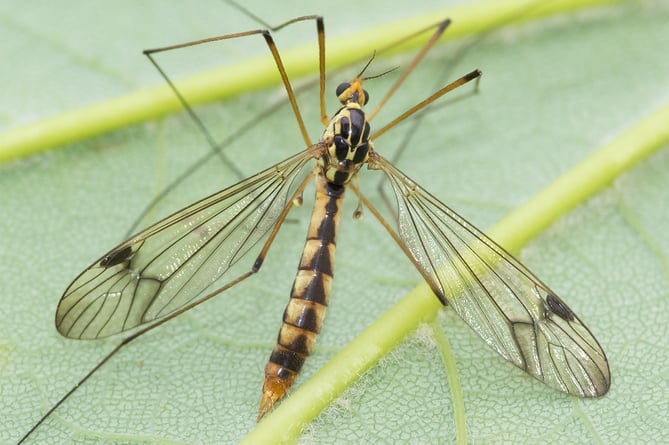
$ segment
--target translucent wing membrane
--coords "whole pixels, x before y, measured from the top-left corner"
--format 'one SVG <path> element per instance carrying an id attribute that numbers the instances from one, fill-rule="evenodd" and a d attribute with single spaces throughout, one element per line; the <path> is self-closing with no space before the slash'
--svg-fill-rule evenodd
<path id="1" fill-rule="evenodd" d="M 56 325 L 60 333 L 71 338 L 89 339 L 106 337 L 167 316 L 192 302 L 211 286 L 277 224 L 282 213 L 294 193 L 296 179 L 308 170 L 304 168 L 315 155 L 317 151 L 312 147 L 251 177 L 191 205 L 140 232 L 112 250 L 80 274 L 66 290 L 57 308 Z"/>
<path id="2" fill-rule="evenodd" d="M 398 206 L 396 232 L 408 255 L 424 276 L 439 299 L 448 305 L 494 349 L 504 358 L 551 387 L 576 396 L 591 397 L 605 395 L 610 385 L 610 374 L 606 357 L 596 339 L 562 300 L 510 254 L 430 194 L 414 183 L 379 155 L 371 167 L 383 170 L 392 186 Z"/>

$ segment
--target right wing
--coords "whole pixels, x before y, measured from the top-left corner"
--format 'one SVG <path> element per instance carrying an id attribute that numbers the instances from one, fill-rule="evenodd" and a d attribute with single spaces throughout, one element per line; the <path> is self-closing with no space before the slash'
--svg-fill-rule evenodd
<path id="1" fill-rule="evenodd" d="M 425 278 L 438 298 L 453 309 L 486 343 L 504 358 L 547 385 L 563 392 L 582 397 L 596 397 L 607 393 L 611 382 L 610 370 L 604 351 L 589 330 L 563 301 L 522 264 L 488 237 L 415 183 L 376 153 L 372 167 L 383 170 L 391 184 L 397 201 L 396 227 L 383 224 L 402 246 L 405 252 Z"/>

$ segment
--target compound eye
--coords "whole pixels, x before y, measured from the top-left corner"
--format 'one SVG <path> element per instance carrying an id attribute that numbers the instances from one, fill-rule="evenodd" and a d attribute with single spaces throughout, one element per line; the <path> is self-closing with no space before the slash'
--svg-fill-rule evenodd
<path id="1" fill-rule="evenodd" d="M 336 94 L 338 98 L 346 89 L 347 89 L 352 85 L 349 83 L 341 83 L 336 89 Z"/>
<path id="2" fill-rule="evenodd" d="M 363 90 L 364 96 L 364 100 L 363 105 L 366 105 L 369 99 L 369 95 L 367 91 L 365 90 Z"/>

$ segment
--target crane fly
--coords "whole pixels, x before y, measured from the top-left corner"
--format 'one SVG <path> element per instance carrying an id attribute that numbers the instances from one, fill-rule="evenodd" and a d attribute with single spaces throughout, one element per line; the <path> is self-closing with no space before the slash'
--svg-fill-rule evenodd
<path id="1" fill-rule="evenodd" d="M 203 199 L 142 230 L 98 259 L 71 283 L 58 304 L 55 321 L 58 331 L 68 339 L 100 339 L 148 324 L 125 339 L 80 382 L 79 386 L 126 344 L 159 325 L 229 289 L 259 271 L 277 233 L 292 207 L 301 204 L 304 190 L 312 181 L 315 186 L 315 200 L 303 252 L 276 343 L 265 369 L 258 421 L 285 397 L 313 347 L 327 307 L 334 266 L 335 243 L 344 194 L 348 188 L 379 221 L 424 278 L 441 303 L 452 308 L 484 341 L 504 358 L 552 388 L 580 397 L 604 396 L 610 385 L 610 373 L 606 356 L 596 339 L 564 301 L 510 254 L 377 153 L 374 141 L 395 126 L 447 93 L 481 76 L 476 69 L 442 88 L 373 133 L 369 123 L 449 26 L 449 19 L 439 23 L 427 42 L 370 115 L 363 110 L 370 97 L 362 83 L 377 76 L 364 76 L 373 56 L 357 76 L 335 89 L 340 107 L 331 118 L 326 117 L 324 93 L 325 76 L 324 25 L 321 16 L 302 16 L 273 28 L 250 31 L 144 51 L 192 115 L 192 110 L 151 55 L 155 53 L 215 41 L 260 34 L 264 38 L 279 71 L 306 146 L 304 150 L 229 187 Z M 310 141 L 282 60 L 269 30 L 275 31 L 290 24 L 307 20 L 316 21 L 319 45 L 321 119 L 326 128 L 317 143 Z M 356 180 L 363 166 L 383 173 L 392 190 L 394 210 L 388 219 L 361 193 Z M 258 256 L 250 256 L 250 270 L 228 278 L 226 273 L 255 247 L 260 247 Z M 75 390 L 76 386 L 44 416 L 32 431 Z"/>

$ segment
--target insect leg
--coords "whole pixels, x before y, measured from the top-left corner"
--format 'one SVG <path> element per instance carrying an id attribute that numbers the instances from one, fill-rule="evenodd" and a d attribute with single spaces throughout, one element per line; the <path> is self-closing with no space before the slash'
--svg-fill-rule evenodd
<path id="1" fill-rule="evenodd" d="M 417 104 L 412 107 L 390 122 L 370 136 L 370 139 L 376 139 L 383 134 L 399 123 L 427 106 L 436 100 L 454 89 L 467 83 L 472 80 L 480 78 L 482 74 L 480 70 L 475 70 L 464 75 L 458 79 L 447 85 Z"/>
<path id="2" fill-rule="evenodd" d="M 446 19 L 438 25 L 437 29 L 432 36 L 410 63 L 403 71 L 399 78 L 395 82 L 379 102 L 376 107 L 367 117 L 370 122 L 397 90 L 405 80 L 411 73 L 437 41 L 451 22 L 451 19 Z"/>
<path id="3" fill-rule="evenodd" d="M 296 22 L 313 19 L 316 20 L 319 50 L 319 71 L 320 93 L 320 110 L 322 123 L 327 126 L 329 119 L 325 107 L 325 38 L 323 17 L 316 15 L 311 15 L 294 18 L 280 25 L 273 27 L 256 15 L 241 5 L 231 0 L 226 0 L 226 2 L 257 22 L 261 24 L 268 29 L 275 32 L 287 26 Z M 292 102 L 293 96 L 290 96 Z"/>
<path id="4" fill-rule="evenodd" d="M 200 298 L 186 305 L 153 323 L 125 338 L 60 399 L 45 413 L 23 437 L 19 440 L 18 444 L 22 443 L 58 408 L 81 386 L 87 381 L 106 363 L 122 349 L 131 342 L 146 333 L 187 311 L 201 304 L 238 284 L 259 271 L 273 241 L 278 231 L 288 214 L 293 205 L 295 198 L 302 195 L 304 189 L 314 174 L 310 173 L 303 179 L 294 192 L 279 216 L 276 221 L 273 228 L 249 271 L 237 277 L 223 286 Z"/>
<path id="5" fill-rule="evenodd" d="M 324 31 L 323 18 L 316 15 L 309 15 L 295 18 L 275 27 L 267 29 L 259 29 L 223 35 L 174 45 L 144 50 L 143 52 L 163 77 L 188 112 L 197 122 L 203 132 L 210 141 L 210 144 L 215 145 L 213 139 L 195 115 L 192 109 L 170 79 L 155 60 L 152 54 L 208 43 L 260 34 L 262 35 L 271 53 L 281 77 L 285 89 L 290 101 L 293 111 L 306 146 L 313 145 L 308 135 L 305 124 L 296 101 L 295 95 L 280 55 L 270 32 L 300 21 L 315 20 L 317 24 L 319 47 L 321 86 L 321 103 L 322 113 L 324 113 L 324 84 L 325 76 L 324 71 L 325 65 L 324 54 Z"/>

